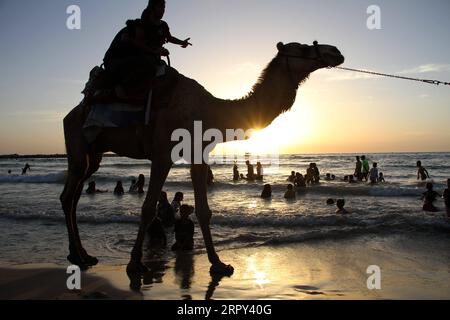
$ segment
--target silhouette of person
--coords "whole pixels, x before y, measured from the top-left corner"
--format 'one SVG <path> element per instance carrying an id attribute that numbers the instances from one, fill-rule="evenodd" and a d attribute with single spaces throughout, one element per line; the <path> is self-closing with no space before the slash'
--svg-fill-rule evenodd
<path id="1" fill-rule="evenodd" d="M 293 189 L 293 185 L 291 184 L 290 183 L 287 187 L 287 191 L 285 192 L 284 197 L 286 199 L 294 199 L 296 196 L 295 191 Z"/>
<path id="2" fill-rule="evenodd" d="M 181 192 L 177 192 L 174 197 L 173 201 L 172 201 L 171 205 L 173 208 L 175 213 L 178 213 L 180 209 L 181 205 L 182 202 L 184 198 L 184 194 Z"/>
<path id="3" fill-rule="evenodd" d="M 343 199 L 338 199 L 336 202 L 337 209 L 336 212 L 338 214 L 348 214 L 348 211 L 344 208 L 345 204 L 345 200 Z"/>
<path id="4" fill-rule="evenodd" d="M 354 176 L 356 177 L 358 181 L 362 181 L 362 163 L 359 156 L 356 156 L 356 164 Z"/>
<path id="5" fill-rule="evenodd" d="M 92 195 L 98 193 L 105 193 L 109 191 L 105 190 L 101 190 L 96 188 L 96 185 L 95 181 L 91 181 L 90 183 L 89 181 L 88 187 L 86 191 L 87 194 Z"/>
<path id="6" fill-rule="evenodd" d="M 368 181 L 368 177 L 370 168 L 369 167 L 369 163 L 364 154 L 362 157 L 361 155 L 362 165 L 362 177 L 366 180 L 364 181 Z"/>
<path id="7" fill-rule="evenodd" d="M 233 181 L 235 181 L 239 180 L 240 175 L 239 174 L 237 163 L 235 161 L 233 168 Z"/>
<path id="8" fill-rule="evenodd" d="M 272 197 L 272 189 L 270 184 L 266 184 L 266 186 L 265 184 L 262 192 L 261 197 L 261 198 L 266 199 L 268 199 Z"/>
<path id="9" fill-rule="evenodd" d="M 27 162 L 25 166 L 22 170 L 22 175 L 25 175 L 29 169 L 30 171 L 31 169 L 31 168 L 29 164 Z"/>
<path id="10" fill-rule="evenodd" d="M 120 196 L 124 194 L 124 191 L 123 186 L 121 181 L 118 181 L 114 190 L 114 194 Z"/>
<path id="11" fill-rule="evenodd" d="M 439 210 L 434 206 L 433 202 L 437 199 L 435 198 L 440 197 L 439 193 L 433 190 L 433 184 L 431 183 L 427 183 L 426 186 L 426 192 L 424 192 L 422 198 L 424 202 L 423 205 L 423 210 L 425 211 L 432 212 L 436 212 Z"/>
<path id="12" fill-rule="evenodd" d="M 141 194 L 145 193 L 144 189 L 145 183 L 145 176 L 142 174 L 141 173 L 138 177 L 138 181 L 136 183 L 137 194 Z"/>
<path id="13" fill-rule="evenodd" d="M 263 180 L 263 167 L 261 163 L 259 162 L 257 162 L 256 168 L 257 172 L 256 177 L 257 180 Z"/>
<path id="14" fill-rule="evenodd" d="M 160 197 L 157 207 L 157 215 L 161 220 L 162 223 L 165 228 L 173 227 L 175 222 L 175 213 L 174 209 L 170 204 L 167 197 L 167 193 L 163 191 L 162 190 Z"/>
<path id="15" fill-rule="evenodd" d="M 418 169 L 417 174 L 417 180 L 419 179 L 419 175 L 422 181 L 424 181 L 428 178 L 430 178 L 429 175 L 428 171 L 423 167 L 421 161 L 417 161 L 416 165 Z"/>
<path id="16" fill-rule="evenodd" d="M 123 95 L 123 89 L 142 87 L 148 89 L 152 80 L 156 74 L 156 69 L 160 62 L 161 56 L 169 56 L 169 51 L 163 47 L 164 44 L 169 43 L 177 44 L 184 48 L 190 45 L 189 38 L 183 41 L 176 38 L 171 35 L 168 24 L 162 20 L 165 12 L 165 0 L 150 0 L 147 7 L 143 12 L 140 19 L 132 20 L 128 20 L 125 27 L 116 35 L 105 55 L 104 59 L 104 63 L 109 79 L 116 87 L 116 95 L 119 96 Z"/>
<path id="17" fill-rule="evenodd" d="M 251 181 L 255 180 L 254 172 L 254 168 L 252 164 L 251 164 L 249 160 L 246 161 L 247 169 L 247 180 Z"/>

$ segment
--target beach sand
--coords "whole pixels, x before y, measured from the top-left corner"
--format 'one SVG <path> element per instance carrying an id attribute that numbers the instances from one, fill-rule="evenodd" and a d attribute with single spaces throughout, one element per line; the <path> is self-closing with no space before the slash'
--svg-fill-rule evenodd
<path id="1" fill-rule="evenodd" d="M 450 299 L 450 255 L 436 255 L 434 250 L 442 251 L 435 239 L 426 239 L 420 237 L 406 241 L 403 236 L 386 237 L 348 239 L 343 242 L 335 243 L 331 241 L 322 242 L 230 250 L 219 252 L 222 260 L 233 265 L 236 272 L 230 277 L 214 278 L 209 275 L 209 264 L 205 254 L 183 254 L 172 260 L 159 259 L 147 263 L 152 271 L 144 277 L 144 284 L 140 293 L 130 291 L 124 266 L 99 265 L 81 274 L 81 291 L 69 291 L 66 287 L 66 267 L 54 265 L 1 265 L 0 299 L 144 299 L 148 300 L 215 299 L 356 299 Z M 371 290 L 367 289 L 367 280 L 370 275 L 366 273 L 368 265 L 378 265 L 381 270 L 381 290 Z M 427 247 L 434 242 L 434 248 Z"/>

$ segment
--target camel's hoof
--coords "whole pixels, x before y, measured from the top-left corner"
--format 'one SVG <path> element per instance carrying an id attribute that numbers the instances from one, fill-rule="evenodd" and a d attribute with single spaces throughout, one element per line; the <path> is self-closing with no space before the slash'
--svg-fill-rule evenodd
<path id="1" fill-rule="evenodd" d="M 130 281 L 130 288 L 135 291 L 139 291 L 142 285 L 142 277 L 144 273 L 148 272 L 148 268 L 140 262 L 130 262 L 127 266 L 127 275 Z"/>
<path id="2" fill-rule="evenodd" d="M 210 273 L 213 274 L 221 275 L 226 276 L 230 276 L 234 273 L 234 269 L 231 265 L 227 265 L 221 262 L 219 263 L 213 264 L 210 269 Z"/>
<path id="3" fill-rule="evenodd" d="M 98 260 L 96 257 L 90 256 L 84 248 L 81 248 L 81 256 L 85 264 L 86 264 L 89 266 L 93 266 L 97 265 L 99 261 Z"/>
<path id="4" fill-rule="evenodd" d="M 99 260 L 95 257 L 88 255 L 84 256 L 83 255 L 83 259 L 87 265 L 92 266 L 94 266 L 98 264 Z"/>
<path id="5" fill-rule="evenodd" d="M 67 256 L 67 260 L 74 265 L 78 266 L 79 267 L 81 271 L 85 271 L 89 269 L 90 265 L 86 264 L 84 260 L 82 259 L 77 255 L 70 254 Z"/>

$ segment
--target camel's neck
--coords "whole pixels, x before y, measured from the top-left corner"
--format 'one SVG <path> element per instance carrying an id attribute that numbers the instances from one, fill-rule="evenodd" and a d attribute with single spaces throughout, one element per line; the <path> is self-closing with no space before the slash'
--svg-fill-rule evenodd
<path id="1" fill-rule="evenodd" d="M 245 130 L 252 129 L 262 129 L 269 125 L 277 116 L 291 108 L 295 100 L 298 84 L 309 76 L 309 72 L 299 76 L 288 73 L 288 67 L 282 59 L 276 57 L 269 65 L 263 73 L 259 81 L 254 87 L 251 93 L 243 99 L 231 101 L 223 100 L 217 100 L 214 107 L 208 109 L 216 115 L 215 120 L 209 126 L 223 130 L 228 129 L 241 129 Z"/>

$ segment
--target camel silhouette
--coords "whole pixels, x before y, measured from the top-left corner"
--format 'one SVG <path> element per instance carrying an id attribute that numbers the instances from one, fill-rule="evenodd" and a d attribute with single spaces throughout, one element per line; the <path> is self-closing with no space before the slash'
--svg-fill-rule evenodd
<path id="1" fill-rule="evenodd" d="M 142 264 L 142 247 L 147 228 L 155 217 L 157 201 L 173 163 L 171 159 L 171 150 L 176 144 L 170 140 L 172 132 L 180 128 L 185 129 L 194 134 L 194 121 L 202 121 L 203 131 L 213 128 L 220 130 L 226 137 L 226 129 L 242 129 L 263 128 L 269 125 L 277 116 L 291 108 L 295 100 L 299 84 L 306 80 L 311 73 L 322 68 L 338 66 L 344 62 L 344 57 L 336 47 L 328 45 L 319 45 L 316 41 L 313 46 L 297 43 L 284 44 L 280 42 L 277 46 L 278 52 L 263 72 L 251 91 L 246 97 L 236 100 L 225 100 L 216 98 L 197 82 L 180 74 L 172 93 L 168 106 L 159 110 L 152 116 L 152 126 L 124 128 L 105 128 L 93 144 L 88 144 L 83 136 L 82 129 L 90 107 L 83 102 L 72 110 L 64 119 L 64 130 L 68 162 L 68 173 L 64 189 L 60 198 L 65 216 L 69 239 L 69 253 L 68 260 L 84 269 L 97 264 L 98 260 L 87 253 L 82 245 L 77 226 L 76 209 L 85 181 L 98 170 L 104 153 L 111 152 L 121 156 L 137 159 L 147 159 L 151 161 L 150 181 L 147 194 L 142 209 L 140 225 L 127 270 L 132 286 L 139 287 L 142 274 L 148 269 Z M 191 164 L 191 176 L 195 198 L 195 211 L 203 236 L 212 273 L 229 275 L 233 273 L 233 267 L 222 262 L 215 250 L 210 230 L 211 213 L 207 197 L 207 164 Z"/>

